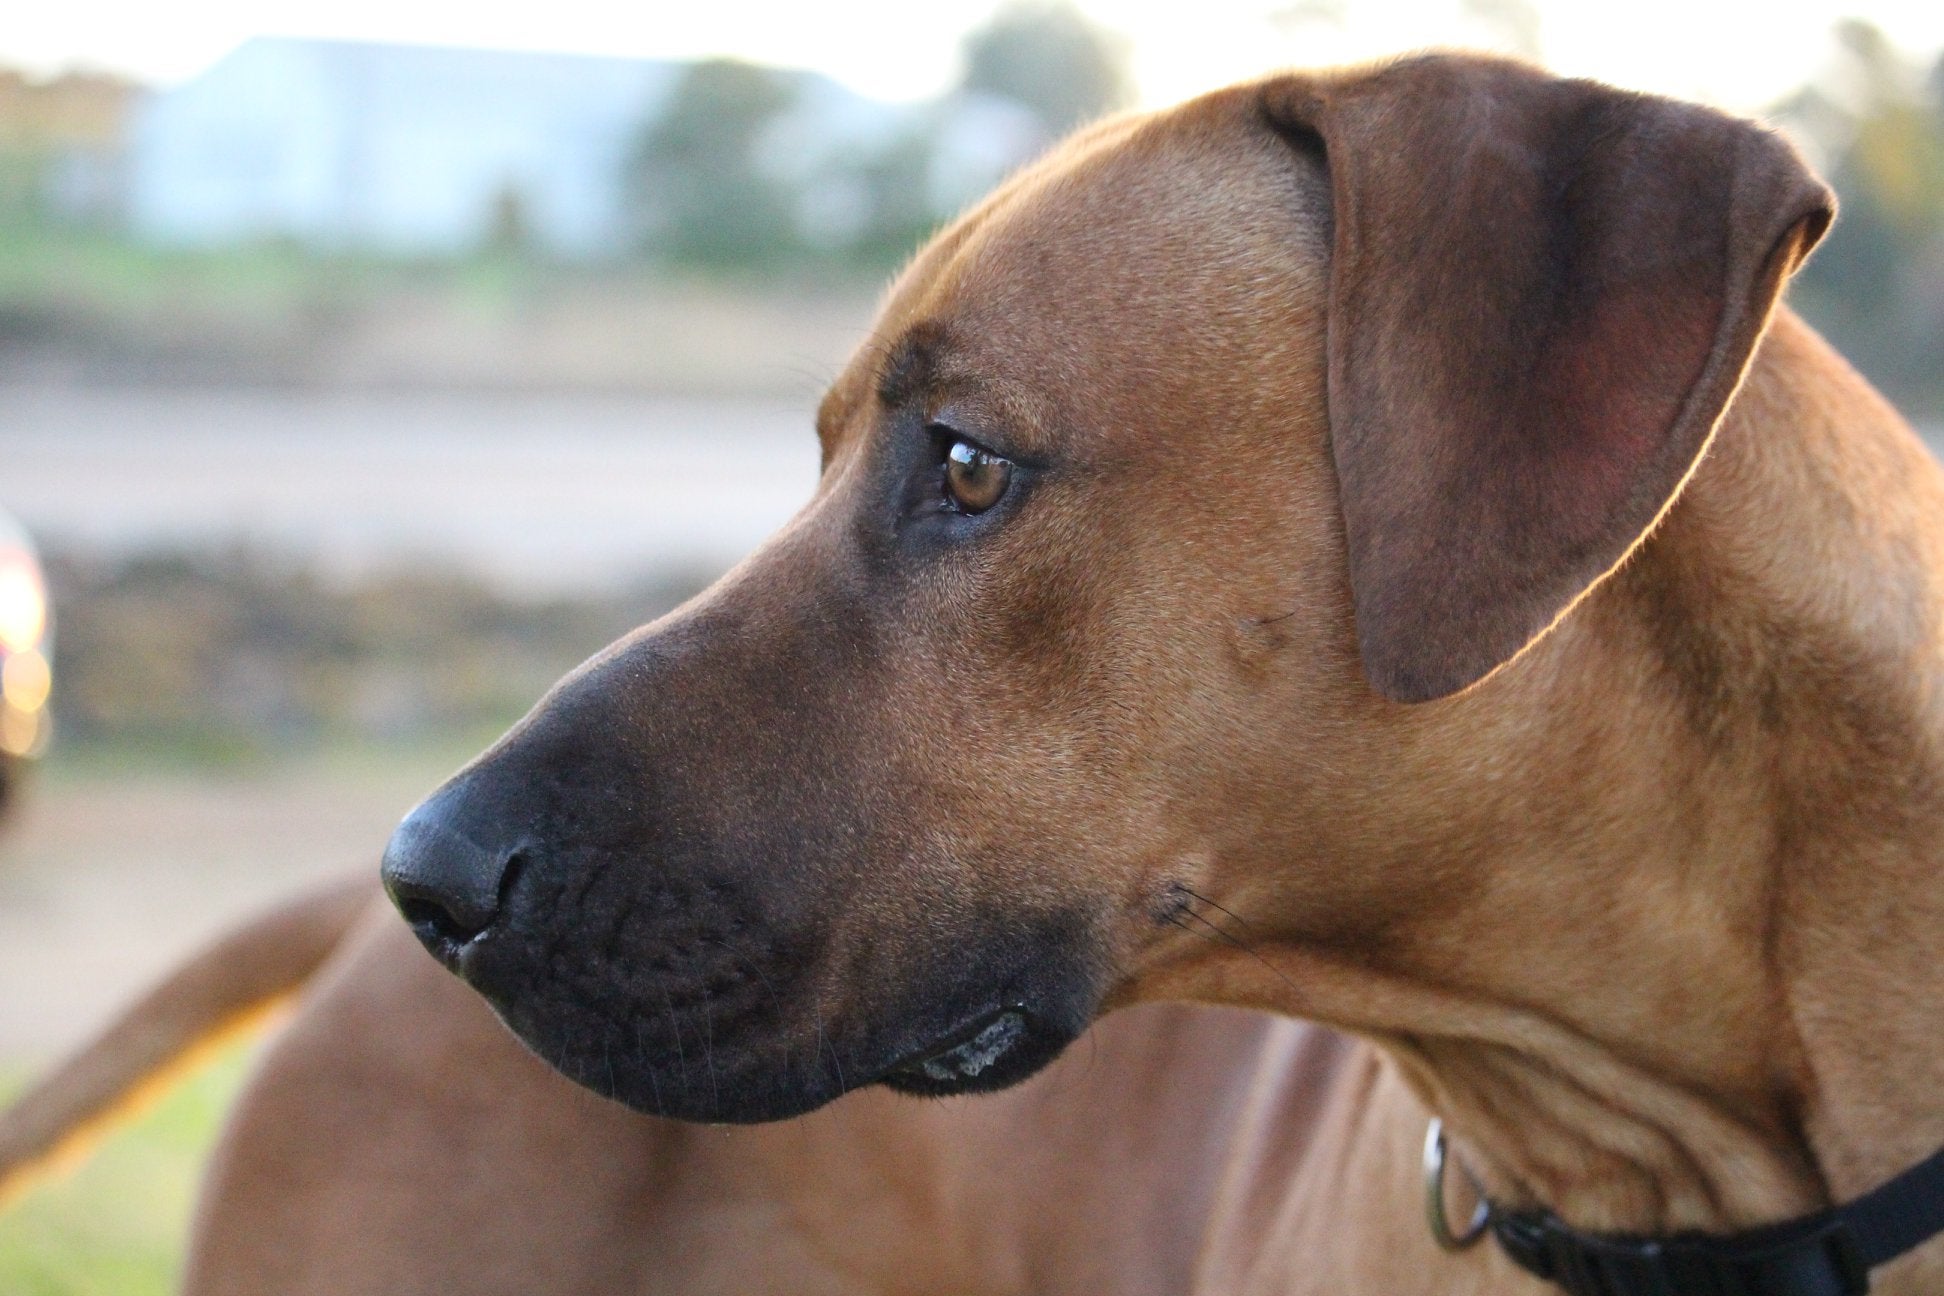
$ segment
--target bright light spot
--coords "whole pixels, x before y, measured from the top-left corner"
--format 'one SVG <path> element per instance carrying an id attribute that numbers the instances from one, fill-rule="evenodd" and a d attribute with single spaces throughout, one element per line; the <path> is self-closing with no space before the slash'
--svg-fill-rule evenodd
<path id="1" fill-rule="evenodd" d="M 24 712 L 0 703 L 0 754 L 15 757 L 28 757 L 36 755 L 45 745 L 45 737 L 51 730 L 46 713 L 41 711 Z"/>
<path id="2" fill-rule="evenodd" d="M 42 588 L 31 567 L 21 561 L 0 563 L 0 649 L 15 651 L 32 648 L 39 644 L 46 627 L 46 605 Z"/>
<path id="3" fill-rule="evenodd" d="M 37 712 L 45 705 L 51 688 L 51 671 L 45 658 L 37 651 L 32 649 L 9 656 L 0 668 L 0 696 L 11 709 L 25 713 Z"/>

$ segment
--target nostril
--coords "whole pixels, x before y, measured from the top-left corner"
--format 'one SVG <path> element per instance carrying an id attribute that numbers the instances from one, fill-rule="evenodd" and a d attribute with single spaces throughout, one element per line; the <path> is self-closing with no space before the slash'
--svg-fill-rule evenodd
<path id="1" fill-rule="evenodd" d="M 398 900 L 398 908 L 408 924 L 415 929 L 451 945 L 463 945 L 475 938 L 490 925 L 490 916 L 475 927 L 462 922 L 443 906 L 433 900 L 415 897 L 403 897 Z"/>
<path id="2" fill-rule="evenodd" d="M 507 910 L 509 906 L 509 900 L 520 877 L 526 869 L 529 859 L 523 850 L 516 849 L 506 857 L 496 894 L 494 910 L 496 915 Z"/>
<path id="3" fill-rule="evenodd" d="M 520 848 L 496 844 L 492 821 L 464 814 L 466 803 L 446 790 L 414 810 L 399 826 L 386 850 L 381 873 L 391 899 L 423 943 L 444 959 L 485 934 L 506 910 L 512 890 L 526 862 Z"/>
<path id="4" fill-rule="evenodd" d="M 444 957 L 487 932 L 499 919 L 523 861 L 520 851 L 493 851 L 443 823 L 436 815 L 414 809 L 391 838 L 381 873 L 392 902 L 425 945 Z"/>

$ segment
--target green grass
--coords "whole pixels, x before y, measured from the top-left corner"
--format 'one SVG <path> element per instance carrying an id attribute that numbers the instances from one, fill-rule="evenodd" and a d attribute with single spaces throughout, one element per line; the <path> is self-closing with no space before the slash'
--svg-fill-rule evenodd
<path id="1" fill-rule="evenodd" d="M 12 1296 L 164 1296 L 175 1291 L 200 1168 L 255 1053 L 250 1046 L 240 1045 L 172 1092 L 133 1123 L 118 1128 L 77 1171 L 42 1181 L 0 1218 L 0 1291 Z M 0 1079 L 0 1096 L 17 1092 L 29 1077 L 12 1072 Z"/>

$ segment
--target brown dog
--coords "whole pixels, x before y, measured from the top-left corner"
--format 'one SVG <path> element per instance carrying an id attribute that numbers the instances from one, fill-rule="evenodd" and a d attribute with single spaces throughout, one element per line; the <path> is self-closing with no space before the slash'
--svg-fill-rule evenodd
<path id="1" fill-rule="evenodd" d="M 1944 892 L 1934 884 L 1944 812 L 1944 482 L 1902 422 L 1775 298 L 1831 216 L 1827 193 L 1776 138 L 1715 113 L 1474 57 L 1435 56 L 1332 76 L 1284 76 L 1087 131 L 937 238 L 893 287 L 877 332 L 822 407 L 823 480 L 802 515 L 708 594 L 598 656 L 408 819 L 387 855 L 387 884 L 421 940 L 555 1068 L 637 1109 L 704 1121 L 802 1120 L 718 1131 L 629 1115 L 546 1072 L 383 920 L 345 947 L 247 1096 L 212 1174 L 190 1280 L 192 1292 L 1546 1292 L 1493 1245 L 1442 1255 L 1422 1222 L 1418 1152 L 1432 1113 L 1452 1131 L 1453 1156 L 1501 1212 L 1547 1211 L 1597 1233 L 1729 1232 L 1855 1198 L 1944 1144 Z M 1348 1032 L 1176 1007 L 1119 1014 L 1053 1062 L 1106 1009 L 1167 998 L 1274 1009 Z M 1877 1270 L 1875 1291 L 1944 1291 L 1944 1243 Z M 919 1105 L 886 1093 L 966 1094 L 1025 1082 L 994 1098 Z"/>

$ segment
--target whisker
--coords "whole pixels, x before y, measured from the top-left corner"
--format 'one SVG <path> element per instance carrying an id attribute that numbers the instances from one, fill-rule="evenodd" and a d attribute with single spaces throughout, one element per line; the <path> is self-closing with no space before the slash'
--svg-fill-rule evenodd
<path id="1" fill-rule="evenodd" d="M 669 1024 L 677 1053 L 678 1067 L 684 1095 L 688 1092 L 688 1072 L 680 1022 L 666 989 L 658 984 L 657 988 L 663 1001 L 665 1016 Z"/>
<path id="2" fill-rule="evenodd" d="M 1253 925 L 1244 917 L 1207 897 L 1200 894 L 1184 886 L 1180 890 L 1192 899 L 1218 911 L 1233 919 L 1246 929 L 1253 929 Z"/>
<path id="3" fill-rule="evenodd" d="M 721 1108 L 718 1083 L 713 1061 L 713 1017 L 712 1010 L 705 998 L 703 1005 L 705 1028 L 705 1063 L 711 1090 L 711 1112 L 719 1115 Z"/>
<path id="4" fill-rule="evenodd" d="M 1203 915 L 1190 908 L 1183 911 L 1203 924 L 1213 935 L 1207 939 L 1218 939 L 1223 943 L 1248 955 L 1281 981 L 1294 993 L 1300 997 L 1303 992 L 1289 976 L 1270 962 L 1265 956 L 1250 943 L 1241 939 L 1214 923 Z M 1247 926 L 1246 920 L 1226 909 L 1202 897 L 1194 896 Z M 1193 930 L 1179 920 L 1178 916 L 1170 915 L 1169 921 L 1186 930 Z"/>
<path id="5" fill-rule="evenodd" d="M 736 968 L 753 975 L 762 982 L 770 998 L 779 1024 L 785 1020 L 786 1015 L 782 999 L 774 984 L 758 963 L 743 959 L 727 941 L 698 931 L 697 938 L 722 950 Z M 791 1046 L 786 1034 L 783 1044 L 782 1066 L 787 1084 L 790 1071 Z"/>
<path id="6" fill-rule="evenodd" d="M 1218 936 L 1225 942 L 1238 948 L 1247 948 L 1247 942 L 1211 920 L 1204 915 L 1191 909 L 1184 910 L 1185 915 L 1200 923 Z"/>
<path id="7" fill-rule="evenodd" d="M 814 1011 L 817 1039 L 817 1059 L 820 1066 L 825 1048 L 829 1050 L 831 1062 L 836 1076 L 839 1093 L 847 1091 L 848 1087 L 845 1081 L 840 1059 L 834 1045 L 829 1040 L 824 1029 L 821 994 L 818 994 Z"/>
<path id="8" fill-rule="evenodd" d="M 1218 928 L 1213 928 L 1216 936 L 1190 926 L 1176 915 L 1167 915 L 1166 921 L 1191 935 L 1209 942 L 1219 944 L 1224 942 L 1217 937 L 1225 937 L 1231 945 L 1234 941 Z"/>
<path id="9" fill-rule="evenodd" d="M 666 1116 L 666 1109 L 660 1092 L 657 1069 L 642 1041 L 642 1024 L 638 1018 L 634 1026 L 636 1055 L 640 1059 L 649 1079 L 657 1116 Z"/>

